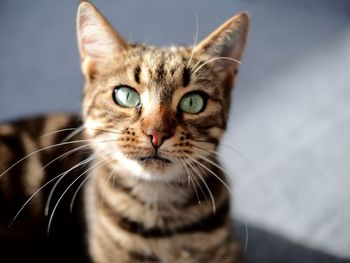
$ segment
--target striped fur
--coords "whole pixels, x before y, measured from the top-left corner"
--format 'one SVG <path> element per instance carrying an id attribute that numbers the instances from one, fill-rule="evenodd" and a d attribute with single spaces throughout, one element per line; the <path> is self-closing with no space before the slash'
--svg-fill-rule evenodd
<path id="1" fill-rule="evenodd" d="M 72 197 L 72 191 L 64 198 L 55 215 L 50 233 L 47 237 L 46 232 L 48 220 L 44 215 L 44 207 L 54 184 L 50 184 L 39 192 L 23 210 L 12 224 L 10 224 L 21 207 L 41 186 L 87 157 L 77 152 L 69 155 L 69 159 L 65 158 L 52 163 L 44 169 L 42 168 L 51 161 L 77 147 L 79 143 L 56 147 L 54 145 L 61 142 L 70 132 L 56 133 L 42 138 L 41 135 L 62 129 L 77 127 L 81 122 L 75 116 L 56 115 L 42 117 L 13 122 L 6 124 L 0 125 L 0 205 L 1 209 L 0 224 L 0 262 L 63 262 L 81 262 L 76 259 L 85 257 L 78 251 L 70 251 L 74 246 L 83 247 L 83 242 L 73 229 L 79 230 L 79 226 L 74 225 L 75 217 L 82 216 L 77 208 L 71 216 L 68 207 Z M 63 192 L 75 177 L 80 174 L 82 170 L 75 170 L 70 173 L 61 182 L 54 193 L 51 203 L 50 212 Z M 20 159 L 31 154 L 32 155 L 8 170 L 8 168 L 17 163 Z M 45 149 L 34 154 L 38 149 Z M 62 239 L 64 241 L 67 246 L 63 246 Z M 82 138 L 75 137 L 74 141 Z"/>
<path id="2" fill-rule="evenodd" d="M 0 262 L 23 262 L 29 258 L 38 262 L 89 262 L 105 263 L 116 262 L 194 262 L 231 262 L 238 263 L 243 261 L 238 244 L 233 235 L 230 217 L 230 196 L 225 176 L 217 159 L 216 150 L 227 125 L 231 90 L 234 83 L 247 34 L 248 19 L 245 14 L 237 15 L 229 20 L 207 38 L 193 47 L 176 47 L 162 48 L 126 43 L 92 4 L 85 1 L 80 4 L 78 12 L 78 38 L 82 71 L 85 77 L 82 126 L 76 117 L 65 115 L 53 115 L 0 125 L 0 202 L 3 212 L 0 218 L 0 246 L 6 248 L 6 253 L 0 256 Z M 141 105 L 134 108 L 121 107 L 113 99 L 114 88 L 121 85 L 131 87 L 140 95 Z M 195 114 L 183 112 L 179 107 L 181 97 L 192 92 L 197 92 L 205 96 L 204 109 Z M 35 196 L 22 211 L 21 207 L 34 193 Z M 153 139 L 156 134 L 164 134 L 160 142 Z M 10 229 L 6 227 L 14 216 L 16 220 Z M 51 231 L 47 240 L 45 231 L 48 225 Z M 16 254 L 18 248 L 22 249 L 28 254 Z M 69 211 L 76 198 L 73 214 Z M 44 216 L 45 210 L 50 213 L 48 217 Z"/>

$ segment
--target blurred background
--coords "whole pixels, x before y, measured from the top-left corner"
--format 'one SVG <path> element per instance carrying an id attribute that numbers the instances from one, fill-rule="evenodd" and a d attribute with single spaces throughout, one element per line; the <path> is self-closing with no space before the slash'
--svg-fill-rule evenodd
<path id="1" fill-rule="evenodd" d="M 246 50 L 238 81 L 233 95 L 234 101 L 229 128 L 221 148 L 223 162 L 232 180 L 234 200 L 234 213 L 237 223 L 237 232 L 241 238 L 250 262 L 350 262 L 350 26 L 350 1 L 346 0 L 233 0 L 229 1 L 195 0 L 166 1 L 162 0 L 142 1 L 131 0 L 127 1 L 95 0 L 97 6 L 126 39 L 158 45 L 183 44 L 193 44 L 196 28 L 195 12 L 199 19 L 199 39 L 203 38 L 228 18 L 240 11 L 249 11 L 252 20 L 248 46 Z M 46 1 L 0 0 L 0 121 L 47 112 L 80 112 L 82 85 L 75 31 L 75 15 L 78 2 L 70 0 Z"/>

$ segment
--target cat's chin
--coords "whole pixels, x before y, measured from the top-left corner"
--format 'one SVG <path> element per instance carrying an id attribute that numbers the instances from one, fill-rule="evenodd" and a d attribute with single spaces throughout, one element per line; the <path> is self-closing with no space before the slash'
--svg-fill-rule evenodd
<path id="1" fill-rule="evenodd" d="M 118 167 L 120 164 L 120 168 L 129 174 L 130 174 L 136 178 L 141 179 L 148 181 L 165 181 L 163 182 L 176 181 L 180 177 L 180 173 L 177 165 L 174 164 L 171 160 L 157 156 L 152 156 L 142 157 L 135 159 L 130 159 L 123 156 L 122 158 L 119 154 L 118 159 Z"/>
<path id="2" fill-rule="evenodd" d="M 157 156 L 149 156 L 145 157 L 142 157 L 137 160 L 143 164 L 143 165 L 147 167 L 147 166 L 156 167 L 162 168 L 167 166 L 167 165 L 171 164 L 171 161 L 165 158 L 164 158 Z"/>
<path id="3" fill-rule="evenodd" d="M 136 177 L 148 181 L 175 181 L 179 178 L 178 173 L 179 173 L 175 165 L 168 161 L 161 160 L 157 159 L 148 159 L 140 161 L 131 160 L 129 161 L 135 163 L 127 169 Z"/>

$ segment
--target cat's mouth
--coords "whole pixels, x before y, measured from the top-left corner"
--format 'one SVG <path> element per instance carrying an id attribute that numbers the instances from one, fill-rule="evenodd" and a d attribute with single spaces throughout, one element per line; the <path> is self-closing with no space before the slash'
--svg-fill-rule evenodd
<path id="1" fill-rule="evenodd" d="M 143 157 L 139 158 L 139 162 L 140 161 L 144 163 L 151 163 L 166 164 L 170 164 L 171 162 L 171 161 L 165 158 L 160 157 L 156 155 L 152 155 L 152 156 Z"/>

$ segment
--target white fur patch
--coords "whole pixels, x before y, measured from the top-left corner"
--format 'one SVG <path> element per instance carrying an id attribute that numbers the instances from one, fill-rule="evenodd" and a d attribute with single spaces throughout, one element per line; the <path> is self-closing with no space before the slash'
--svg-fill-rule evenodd
<path id="1" fill-rule="evenodd" d="M 118 147 L 117 143 L 113 143 L 112 140 L 117 140 L 121 135 L 111 134 L 102 134 L 96 137 L 94 145 L 98 150 L 104 153 L 110 153 L 111 157 L 116 161 L 120 167 L 117 169 L 121 172 L 126 172 L 126 173 L 141 179 L 148 181 L 173 181 L 179 178 L 180 172 L 175 164 L 170 164 L 165 168 L 161 171 L 157 170 L 156 168 L 152 169 L 145 169 L 138 161 L 129 159 L 128 157 L 124 155 L 122 151 Z M 93 122 L 92 120 L 90 126 Z"/>
<path id="2" fill-rule="evenodd" d="M 141 95 L 141 100 L 143 107 L 143 115 L 146 116 L 150 116 L 157 112 L 158 109 L 160 105 L 160 101 L 158 96 L 156 95 L 158 94 L 153 94 L 147 89 L 145 89 L 143 93 Z"/>

